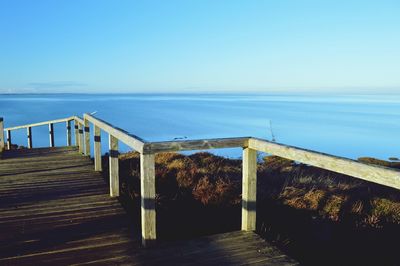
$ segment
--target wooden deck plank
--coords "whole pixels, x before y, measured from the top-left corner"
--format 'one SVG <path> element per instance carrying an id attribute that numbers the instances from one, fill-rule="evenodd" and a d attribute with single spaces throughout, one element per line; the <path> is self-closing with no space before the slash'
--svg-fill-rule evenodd
<path id="1" fill-rule="evenodd" d="M 113 265 L 117 264 L 138 265 L 296 265 L 294 261 L 252 232 L 239 231 L 202 237 L 197 239 L 177 241 L 159 241 L 156 247 L 148 249 L 141 248 L 140 233 L 133 231 L 134 226 L 116 198 L 109 197 L 109 188 L 100 174 L 95 171 L 91 160 L 87 157 L 79 155 L 76 147 L 45 148 L 26 150 L 15 150 L 6 152 L 0 162 L 0 265 Z"/>

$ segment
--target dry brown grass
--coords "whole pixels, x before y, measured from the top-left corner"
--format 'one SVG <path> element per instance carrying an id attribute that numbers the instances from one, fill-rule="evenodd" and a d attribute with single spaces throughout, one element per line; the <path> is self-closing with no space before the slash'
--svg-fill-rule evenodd
<path id="1" fill-rule="evenodd" d="M 400 169 L 400 162 L 396 162 L 398 161 L 398 158 L 396 158 L 392 157 L 388 159 L 393 161 L 387 161 L 369 157 L 360 157 L 358 160 L 361 162 L 378 165 L 392 168 L 396 168 Z"/>
<path id="2" fill-rule="evenodd" d="M 312 263 L 316 262 L 315 249 L 323 256 L 324 252 L 344 252 L 356 244 L 360 254 L 369 248 L 376 250 L 381 248 L 380 253 L 390 261 L 394 260 L 389 253 L 391 246 L 383 245 L 374 246 L 364 239 L 380 239 L 384 241 L 399 232 L 400 218 L 400 193 L 396 190 L 332 172 L 301 164 L 274 156 L 264 157 L 258 165 L 258 214 L 259 220 L 258 231 L 264 236 L 287 250 L 295 257 L 301 260 Z M 191 155 L 184 155 L 176 153 L 164 153 L 156 155 L 156 198 L 158 223 L 161 235 L 173 238 L 215 233 L 240 228 L 240 211 L 242 164 L 241 160 L 232 160 L 202 152 Z M 123 203 L 131 210 L 140 210 L 140 159 L 138 153 L 128 153 L 120 155 L 120 173 Z M 360 158 L 360 161 L 399 169 L 400 163 L 384 161 L 371 158 Z M 106 156 L 103 161 L 106 174 L 108 165 Z M 360 242 L 347 242 L 350 236 Z M 366 255 L 366 262 L 376 262 Z M 385 230 L 375 236 L 374 230 Z M 356 253 L 347 255 L 359 259 Z M 332 225 L 339 225 L 338 229 L 333 229 Z M 327 238 L 330 244 L 326 247 Z"/>
<path id="3" fill-rule="evenodd" d="M 276 200 L 282 204 L 300 210 L 315 211 L 320 217 L 330 219 L 336 222 L 352 220 L 358 226 L 366 226 L 379 227 L 386 223 L 400 223 L 400 197 L 397 191 L 377 185 L 332 172 L 300 164 L 274 156 L 268 156 L 258 165 L 259 186 L 258 184 L 259 198 Z M 187 156 L 177 153 L 162 153 L 156 155 L 156 169 L 157 189 L 159 204 L 163 204 L 162 200 L 173 200 L 179 198 L 189 198 L 200 203 L 205 206 L 217 206 L 222 207 L 239 205 L 241 194 L 241 161 L 228 159 L 208 153 L 202 152 Z M 129 194 L 131 198 L 136 198 L 140 195 L 139 186 L 139 153 L 127 153 L 120 155 L 121 173 L 125 180 L 132 180 L 123 184 L 124 193 Z M 380 160 L 372 158 L 359 158 L 363 162 L 397 168 L 400 163 Z"/>

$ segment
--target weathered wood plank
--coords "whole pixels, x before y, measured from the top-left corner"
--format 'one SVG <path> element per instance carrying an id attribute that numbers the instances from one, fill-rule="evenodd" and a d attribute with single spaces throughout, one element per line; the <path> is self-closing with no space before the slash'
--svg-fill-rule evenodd
<path id="1" fill-rule="evenodd" d="M 4 121 L 3 117 L 0 117 L 0 153 L 5 150 L 5 146 L 4 133 Z"/>
<path id="2" fill-rule="evenodd" d="M 171 152 L 175 151 L 198 150 L 211 149 L 230 148 L 234 148 L 246 146 L 247 141 L 249 137 L 240 137 L 238 138 L 224 138 L 212 139 L 190 140 L 175 141 L 153 142 L 145 143 L 143 150 L 143 153 L 150 153 Z"/>
<path id="3" fill-rule="evenodd" d="M 32 129 L 33 128 L 29 127 L 27 129 L 27 145 L 28 149 L 29 149 L 33 148 L 32 143 Z"/>
<path id="4" fill-rule="evenodd" d="M 155 154 L 140 154 L 140 170 L 141 178 L 140 176 L 141 188 L 141 216 L 142 238 L 142 242 L 143 246 L 150 246 L 154 245 L 156 238 L 156 221 L 155 198 Z"/>
<path id="5" fill-rule="evenodd" d="M 5 154 L 4 152 L 3 157 L 8 160 L 6 161 L 0 161 L 0 164 L 4 163 L 8 163 L 12 161 L 16 161 L 17 162 L 21 160 L 32 160 L 39 159 L 43 157 L 52 157 L 56 155 L 60 156 L 67 155 L 72 155 L 77 157 L 79 156 L 77 147 L 63 147 L 51 148 L 45 147 L 47 148 L 22 149 L 16 150 L 8 150 Z"/>
<path id="6" fill-rule="evenodd" d="M 102 197 L 101 200 L 95 199 L 86 202 L 78 201 L 73 202 L 74 197 L 73 199 L 68 201 L 68 205 L 65 205 L 62 210 L 59 208 L 60 204 L 63 204 L 67 201 L 62 202 L 61 200 L 51 201 L 47 203 L 43 204 L 38 208 L 34 205 L 29 206 L 29 208 L 25 207 L 19 207 L 19 211 L 17 212 L 14 210 L 3 210 L 1 220 L 0 218 L 0 223 L 3 223 L 13 221 L 18 221 L 21 219 L 25 219 L 35 217 L 42 217 L 46 214 L 57 215 L 69 211 L 73 212 L 79 209 L 84 211 L 95 208 L 112 207 L 120 206 L 118 202 L 110 201 L 108 198 Z M 81 199 L 86 197 L 76 197 Z"/>
<path id="7" fill-rule="evenodd" d="M 391 187 L 400 189 L 400 171 L 384 167 L 362 163 L 345 158 L 339 157 L 317 152 L 267 141 L 261 139 L 251 138 L 248 143 L 250 148 L 292 160 L 311 165 L 364 180 Z"/>
<path id="8" fill-rule="evenodd" d="M 85 150 L 84 154 L 88 156 L 90 156 L 90 125 L 88 120 L 86 118 L 84 121 L 84 132 L 85 146 Z"/>
<path id="9" fill-rule="evenodd" d="M 79 125 L 77 121 L 75 119 L 74 121 L 74 130 L 75 142 L 75 146 L 79 146 Z"/>
<path id="10" fill-rule="evenodd" d="M 53 123 L 51 123 L 47 126 L 49 126 L 49 145 L 50 147 L 54 147 L 55 146 L 54 141 L 54 127 Z"/>
<path id="11" fill-rule="evenodd" d="M 78 122 L 78 144 L 79 152 L 83 154 L 84 150 L 83 133 L 83 124 L 82 124 Z"/>
<path id="12" fill-rule="evenodd" d="M 74 120 L 78 122 L 78 124 L 84 125 L 82 124 L 84 124 L 84 120 L 81 118 L 77 116 L 74 116 Z"/>
<path id="13" fill-rule="evenodd" d="M 115 197 L 119 196 L 119 161 L 118 157 L 119 153 L 118 148 L 118 140 L 115 136 L 109 135 L 109 167 L 110 189 L 110 195 L 111 197 Z"/>
<path id="14" fill-rule="evenodd" d="M 94 126 L 94 157 L 95 171 L 102 171 L 101 145 L 101 131 L 99 127 L 95 125 Z"/>
<path id="15" fill-rule="evenodd" d="M 138 137 L 133 135 L 106 122 L 98 118 L 96 118 L 88 114 L 84 114 L 84 118 L 86 119 L 95 125 L 99 127 L 104 131 L 112 135 L 120 141 L 124 143 L 132 148 L 137 151 L 142 152 L 144 143 L 144 141 Z"/>
<path id="16" fill-rule="evenodd" d="M 65 118 L 52 120 L 41 122 L 29 124 L 18 126 L 5 128 L 5 130 L 14 130 L 26 128 L 31 127 L 42 126 L 47 125 L 52 123 L 52 124 L 64 122 L 69 121 L 74 119 L 73 115 L 72 117 Z"/>
<path id="17" fill-rule="evenodd" d="M 254 231 L 256 228 L 256 211 L 257 171 L 257 151 L 253 149 L 249 148 L 243 148 L 243 168 L 242 172 L 243 176 L 242 181 L 242 222 L 241 229 L 247 231 Z"/>
<path id="18" fill-rule="evenodd" d="M 42 158 L 42 163 L 24 163 L 22 167 L 24 171 L 36 173 L 37 169 L 43 170 L 42 166 L 53 167 L 65 166 L 57 175 L 45 170 L 36 177 L 29 178 L 29 173 L 22 175 L 18 174 L 21 165 L 16 162 L 19 154 L 26 154 L 26 150 L 14 150 L 6 153 L 6 159 L 1 161 L 4 167 L 11 162 L 7 170 L 16 174 L 0 178 L 0 209 L 2 214 L 0 218 L 0 264 L 14 264 L 21 257 L 27 256 L 26 264 L 42 264 L 43 260 L 34 260 L 35 254 L 49 248 L 56 251 L 63 245 L 70 246 L 71 240 L 84 240 L 86 235 L 90 237 L 103 232 L 115 232 L 114 228 L 120 227 L 124 223 L 124 228 L 128 228 L 129 220 L 117 200 L 112 200 L 108 195 L 107 186 L 100 175 L 96 173 L 90 168 L 89 177 L 81 169 L 73 175 L 76 158 L 81 158 L 85 165 L 90 166 L 90 160 L 86 157 L 76 157 L 72 148 L 67 150 L 72 154 L 60 156 L 54 152 L 58 148 L 46 149 L 37 149 L 41 155 L 46 150 L 56 156 L 32 157 L 23 157 L 22 160 Z M 89 243 L 82 241 L 74 245 L 83 248 Z M 116 235 L 114 239 L 124 236 L 129 240 L 129 234 L 126 230 L 123 235 Z M 103 241 L 114 241 L 106 236 Z M 29 154 L 35 154 L 34 150 L 29 150 Z M 63 154 L 66 149 L 59 149 Z M 4 174 L 0 168 L 0 175 Z M 14 157 L 9 159 L 10 154 Z M 98 243 L 99 239 L 93 241 Z M 70 160 L 66 159 L 70 156 Z"/>
<path id="19" fill-rule="evenodd" d="M 18 168 L 18 166 L 22 167 L 36 164 L 39 167 L 44 166 L 42 165 L 49 161 L 62 164 L 62 161 L 59 161 L 59 159 L 63 160 L 63 159 L 68 161 L 73 160 L 77 162 L 82 162 L 83 160 L 79 157 L 81 156 L 77 155 L 70 156 L 67 154 L 65 155 L 61 154 L 57 154 L 46 160 L 40 157 L 36 156 L 30 160 L 26 157 L 22 157 L 20 161 L 19 160 L 11 159 L 7 159 L 8 162 L 1 162 L 0 165 L 0 169 L 7 169 L 11 171 L 13 170 L 8 167 L 13 167 Z M 42 157 L 46 157 L 48 156 L 44 156 Z M 87 162 L 90 163 L 90 161 Z"/>
<path id="20" fill-rule="evenodd" d="M 71 146 L 72 145 L 71 130 L 71 121 L 66 121 L 66 134 L 67 146 Z"/>
<path id="21" fill-rule="evenodd" d="M 11 130 L 7 130 L 7 149 L 10 150 L 11 150 L 12 140 Z"/>

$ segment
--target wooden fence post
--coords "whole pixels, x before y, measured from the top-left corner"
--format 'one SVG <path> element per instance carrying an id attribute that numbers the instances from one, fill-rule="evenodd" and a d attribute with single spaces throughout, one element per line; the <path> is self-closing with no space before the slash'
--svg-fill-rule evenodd
<path id="1" fill-rule="evenodd" d="M 119 164 L 118 157 L 119 153 L 118 148 L 118 139 L 113 136 L 110 133 L 109 138 L 109 167 L 110 181 L 109 179 L 110 185 L 110 195 L 111 197 L 115 197 L 119 196 Z"/>
<path id="2" fill-rule="evenodd" d="M 94 126 L 94 155 L 95 171 L 102 171 L 101 148 L 101 131 L 99 127 L 95 125 Z"/>
<path id="3" fill-rule="evenodd" d="M 50 123 L 49 126 L 49 135 L 50 147 L 54 147 L 54 128 L 53 123 Z"/>
<path id="4" fill-rule="evenodd" d="M 83 153 L 84 152 L 83 149 L 83 125 L 81 125 L 78 121 L 78 139 L 79 153 Z"/>
<path id="5" fill-rule="evenodd" d="M 66 132 L 67 146 L 71 146 L 72 145 L 71 140 L 71 121 L 66 121 Z"/>
<path id="6" fill-rule="evenodd" d="M 75 119 L 74 121 L 74 128 L 75 142 L 75 146 L 79 146 L 79 128 L 78 123 Z"/>
<path id="7" fill-rule="evenodd" d="M 146 247 L 150 246 L 154 244 L 156 240 L 156 221 L 155 198 L 155 154 L 141 154 L 140 156 L 141 194 L 141 217 L 142 239 L 142 245 Z"/>
<path id="8" fill-rule="evenodd" d="M 12 141 L 11 130 L 7 130 L 7 149 L 10 150 L 11 150 Z"/>
<path id="9" fill-rule="evenodd" d="M 90 125 L 88 120 L 86 119 L 84 119 L 84 134 L 85 146 L 85 150 L 84 154 L 88 156 L 90 156 Z"/>
<path id="10" fill-rule="evenodd" d="M 0 117 L 0 152 L 4 151 L 5 147 L 4 134 L 4 121 L 2 117 Z"/>
<path id="11" fill-rule="evenodd" d="M 31 149 L 33 147 L 32 144 L 32 131 L 31 127 L 28 127 L 27 130 L 27 139 L 28 149 Z"/>
<path id="12" fill-rule="evenodd" d="M 243 164 L 242 195 L 242 222 L 241 229 L 247 231 L 254 231 L 256 228 L 256 201 L 257 179 L 257 151 L 246 147 L 243 150 Z"/>

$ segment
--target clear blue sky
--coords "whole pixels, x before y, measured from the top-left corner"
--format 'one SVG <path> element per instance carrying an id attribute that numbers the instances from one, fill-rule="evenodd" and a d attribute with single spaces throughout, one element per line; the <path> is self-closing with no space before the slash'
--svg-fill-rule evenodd
<path id="1" fill-rule="evenodd" d="M 297 0 L 251 1 L 217 0 L 147 1 L 56 0 L 0 0 L 0 92 L 143 92 L 238 91 L 335 90 L 350 91 L 354 90 L 391 91 L 400 90 L 400 0 L 355 1 L 313 1 Z"/>

